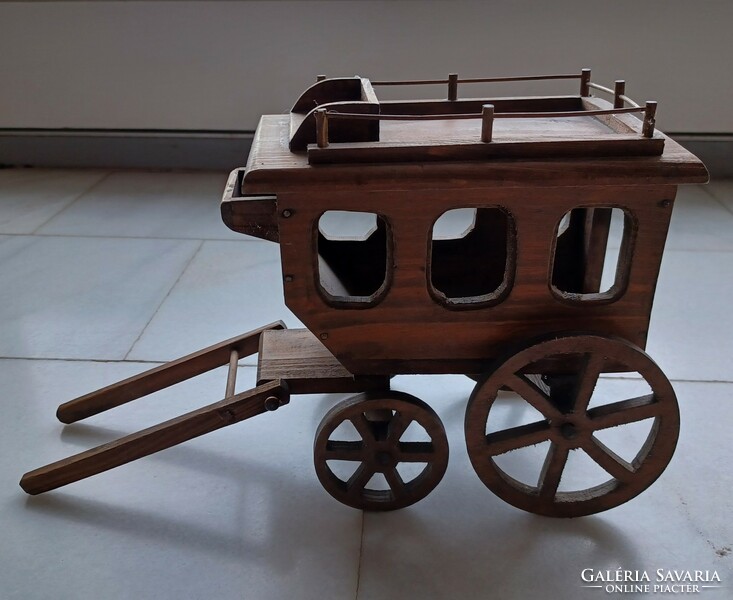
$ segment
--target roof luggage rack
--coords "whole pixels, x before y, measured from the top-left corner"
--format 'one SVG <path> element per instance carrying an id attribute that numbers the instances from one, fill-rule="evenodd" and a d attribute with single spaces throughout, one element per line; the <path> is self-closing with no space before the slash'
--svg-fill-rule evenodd
<path id="1" fill-rule="evenodd" d="M 583 69 L 580 73 L 460 79 L 457 74 L 450 74 L 447 79 L 384 81 L 371 81 L 363 77 L 331 78 L 319 76 L 317 82 L 303 93 L 291 110 L 290 135 L 290 151 L 306 151 L 311 164 L 363 162 L 401 162 L 561 156 L 660 156 L 664 148 L 664 136 L 655 132 L 656 102 L 648 101 L 643 107 L 625 95 L 625 81 L 617 80 L 613 89 L 591 82 L 589 69 Z M 458 98 L 459 84 L 493 83 L 578 79 L 579 95 L 478 98 Z M 447 85 L 447 99 L 379 101 L 374 91 L 375 86 Z M 590 95 L 592 89 L 611 95 L 613 103 Z M 634 113 L 643 113 L 642 121 L 629 116 Z"/>

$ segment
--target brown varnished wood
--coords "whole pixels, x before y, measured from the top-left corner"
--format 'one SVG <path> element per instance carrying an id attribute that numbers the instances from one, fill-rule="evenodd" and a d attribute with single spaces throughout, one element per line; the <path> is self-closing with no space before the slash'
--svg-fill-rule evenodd
<path id="1" fill-rule="evenodd" d="M 330 393 L 357 392 L 377 389 L 382 390 L 389 389 L 389 378 L 384 376 L 356 377 L 345 368 L 312 333 L 305 329 L 285 329 L 264 332 L 261 338 L 257 375 L 258 384 L 275 380 L 287 381 L 291 394 Z"/>
<path id="2" fill-rule="evenodd" d="M 268 196 L 254 196 L 235 198 L 223 200 L 220 206 L 222 221 L 232 230 L 249 236 L 275 242 L 279 242 L 277 223 L 277 201 L 274 195 Z"/>
<path id="3" fill-rule="evenodd" d="M 316 432 L 314 444 L 314 462 L 317 475 L 324 488 L 335 498 L 346 505 L 364 510 L 377 511 L 393 510 L 406 507 L 422 499 L 439 484 L 447 468 L 449 453 L 445 430 L 438 416 L 427 404 L 411 395 L 387 390 L 364 393 L 339 403 L 325 415 Z M 350 479 L 340 479 L 329 466 L 329 461 L 346 461 L 359 464 Z M 350 421 L 360 436 L 360 441 L 340 440 L 335 435 L 336 428 L 346 421 Z M 402 462 L 425 463 L 424 468 L 411 479 L 404 481 L 397 468 Z M 426 435 L 427 441 L 401 441 L 401 436 L 414 422 Z M 383 474 L 390 489 L 378 489 L 369 485 L 373 474 Z"/>
<path id="4" fill-rule="evenodd" d="M 603 511 L 624 503 L 649 487 L 665 469 L 674 452 L 679 432 L 679 412 L 673 388 L 659 367 L 639 348 L 624 340 L 590 334 L 549 337 L 509 351 L 488 369 L 473 391 L 466 410 L 465 433 L 469 456 L 476 472 L 487 487 L 508 503 L 527 511 L 554 517 L 578 517 Z M 600 375 L 608 372 L 608 361 L 624 365 L 625 371 L 638 373 L 650 386 L 652 394 L 597 405 L 589 409 L 588 405 Z M 511 389 L 543 416 L 539 421 L 487 434 L 486 425 L 499 390 L 505 388 Z M 517 481 L 502 470 L 495 460 L 498 455 L 550 441 L 548 453 L 536 484 Z M 594 434 L 608 428 L 629 425 L 650 418 L 655 419 L 648 435 L 631 462 L 625 461 L 602 444 Z M 606 482 L 588 489 L 557 491 L 570 452 L 584 452 L 609 474 Z M 576 355 L 580 361 L 579 367 L 569 371 L 565 381 L 554 380 L 533 368 L 550 386 L 540 386 L 522 374 L 528 366 L 550 357 Z"/>
<path id="5" fill-rule="evenodd" d="M 273 381 L 133 434 L 32 471 L 23 476 L 20 483 L 23 490 L 32 495 L 46 492 L 130 462 L 176 445 L 194 438 L 263 413 L 276 398 L 278 405 L 287 403 L 289 399 L 287 387 L 279 381 Z"/>
<path id="6" fill-rule="evenodd" d="M 560 187 L 584 182 L 599 186 L 651 184 L 669 185 L 708 182 L 708 173 L 704 166 L 696 157 L 666 136 L 662 156 L 640 157 L 597 157 L 586 159 L 520 159 L 490 160 L 477 163 L 465 162 L 434 162 L 427 169 L 423 164 L 407 163 L 366 164 L 337 166 L 330 168 L 309 166 L 307 154 L 290 152 L 283 140 L 289 118 L 285 115 L 267 115 L 262 117 L 256 133 L 242 187 L 243 195 L 278 194 L 289 191 L 304 192 L 320 190 L 328 191 L 429 190 L 448 186 L 453 189 L 480 187 L 526 187 L 530 185 Z"/>
<path id="7" fill-rule="evenodd" d="M 322 342 L 351 372 L 359 374 L 437 372 L 478 373 L 510 343 L 544 333 L 581 329 L 623 337 L 644 348 L 655 286 L 675 194 L 676 186 L 599 186 L 500 188 L 452 188 L 444 186 L 430 191 L 336 192 L 282 193 L 277 197 L 281 207 L 293 208 L 293 217 L 280 220 L 281 248 L 286 303 L 316 336 L 328 336 Z M 428 281 L 427 266 L 431 227 L 440 215 L 451 208 L 482 207 L 502 207 L 509 213 L 516 233 L 516 271 L 510 293 L 499 303 L 488 307 L 464 310 L 443 306 L 432 297 Z M 318 289 L 316 267 L 312 257 L 313 235 L 319 215 L 328 209 L 373 212 L 384 216 L 390 228 L 394 250 L 391 286 L 376 305 L 366 309 L 337 309 L 325 301 Z M 550 285 L 555 230 L 563 214 L 577 207 L 606 208 L 623 207 L 633 215 L 633 253 L 625 293 L 613 301 L 578 303 L 551 292 Z"/>
<path id="8" fill-rule="evenodd" d="M 57 411 L 57 416 L 63 423 L 72 423 L 118 406 L 191 378 L 229 363 L 232 351 L 236 351 L 239 359 L 258 352 L 260 334 L 271 329 L 281 329 L 285 327 L 284 322 L 278 321 L 177 359 L 60 405 Z"/>
<path id="9" fill-rule="evenodd" d="M 235 169 L 231 173 L 227 182 L 220 207 L 223 222 L 232 230 L 246 235 L 275 242 L 279 241 L 277 221 L 277 203 L 275 195 L 263 196 L 242 196 L 241 187 L 245 169 Z"/>
<path id="10" fill-rule="evenodd" d="M 553 139 L 548 136 L 539 139 L 510 139 L 495 137 L 491 143 L 481 143 L 475 131 L 471 131 L 471 138 L 457 139 L 439 139 L 416 142 L 400 142 L 387 145 L 375 142 L 361 143 L 344 143 L 324 148 L 314 145 L 308 147 L 309 164 L 337 164 L 385 162 L 399 162 L 474 161 L 498 158 L 564 158 L 601 156 L 606 157 L 652 156 L 662 154 L 664 140 L 620 135 L 611 140 L 607 138 L 585 139 L 568 141 L 559 137 Z"/>
<path id="11" fill-rule="evenodd" d="M 363 89 L 362 80 L 359 76 L 349 77 L 329 78 L 318 81 L 305 90 L 294 104 L 290 112 L 294 113 L 307 114 L 319 105 L 331 102 L 351 102 L 363 100 Z"/>
<path id="12" fill-rule="evenodd" d="M 593 83 L 586 68 L 580 74 L 525 77 L 378 82 L 383 85 L 447 84 L 446 99 L 380 102 L 367 78 L 319 78 L 300 96 L 289 115 L 266 115 L 261 118 L 246 167 L 232 171 L 221 205 L 222 220 L 233 230 L 280 244 L 285 302 L 308 328 L 289 331 L 279 322 L 208 348 L 62 405 L 57 413 L 62 421 L 73 422 L 229 363 L 224 400 L 26 474 L 20 484 L 32 495 L 74 482 L 283 405 L 293 393 L 364 392 L 329 411 L 315 434 L 314 461 L 319 479 L 328 492 L 346 505 L 368 510 L 389 510 L 407 506 L 426 496 L 441 480 L 449 459 L 444 427 L 430 406 L 409 395 L 389 390 L 389 376 L 400 373 L 481 373 L 466 413 L 466 439 L 470 458 L 483 482 L 507 502 L 529 511 L 554 516 L 577 516 L 611 508 L 642 492 L 663 471 L 675 448 L 679 417 L 673 390 L 661 371 L 643 351 L 660 264 L 678 184 L 707 182 L 707 170 L 697 158 L 655 129 L 656 102 L 646 102 L 643 122 L 631 116 L 640 106 L 626 96 L 623 81 L 612 89 Z M 580 84 L 578 95 L 460 99 L 464 83 L 576 78 Z M 499 389 L 511 389 L 544 416 L 536 423 L 486 435 L 486 421 Z M 650 394 L 588 409 L 588 403 L 600 373 L 637 371 L 653 390 Z M 519 484 L 498 468 L 493 456 L 545 441 L 551 442 L 536 485 Z M 633 461 L 626 463 L 592 436 L 593 432 L 653 417 L 655 424 Z M 605 484 L 576 492 L 557 492 L 570 452 L 582 449 L 611 477 Z M 351 240 L 328 236 L 317 227 L 325 211 L 372 213 L 375 225 Z M 608 291 L 599 289 L 613 208 L 624 210 L 625 229 L 615 283 Z M 476 208 L 472 227 L 465 233 L 432 240 L 433 226 L 447 210 Z M 259 350 L 258 387 L 235 394 L 238 361 Z M 330 471 L 331 460 L 358 463 L 354 476 L 343 480 Z M 401 436 L 412 421 L 425 430 L 430 442 L 403 442 Z M 346 419 L 354 424 L 361 440 L 354 442 L 331 437 Z M 426 464 L 414 480 L 403 481 L 396 467 L 402 462 Z M 369 480 L 373 474 L 383 474 L 390 489 L 371 489 Z M 592 89 L 612 96 L 613 104 L 590 95 Z M 570 215 L 568 229 L 557 229 L 565 213 Z"/>
<path id="13" fill-rule="evenodd" d="M 379 112 L 379 105 L 374 103 L 360 101 L 358 102 L 331 102 L 319 105 L 302 117 L 291 118 L 290 122 L 291 126 L 290 142 L 288 147 L 292 151 L 304 150 L 308 144 L 316 142 L 317 116 L 321 111 L 330 110 L 337 110 L 345 113 L 366 114 L 375 114 Z M 337 121 L 333 120 L 328 123 L 328 138 L 333 142 L 362 141 L 367 142 L 379 139 L 380 121 L 354 120 L 345 120 Z"/>

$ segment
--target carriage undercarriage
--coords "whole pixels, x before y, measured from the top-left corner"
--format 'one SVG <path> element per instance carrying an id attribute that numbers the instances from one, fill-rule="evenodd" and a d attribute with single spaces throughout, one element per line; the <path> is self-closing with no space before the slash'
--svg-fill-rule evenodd
<path id="1" fill-rule="evenodd" d="M 420 398 L 391 389 L 389 376 L 354 376 L 345 369 L 311 333 L 304 329 L 288 330 L 280 321 L 166 364 L 61 405 L 56 415 L 63 423 L 73 423 L 219 367 L 229 365 L 224 400 L 25 474 L 20 484 L 28 494 L 43 493 L 165 449 L 210 432 L 288 405 L 291 395 L 360 392 L 340 402 L 325 415 L 316 432 L 313 448 L 315 471 L 323 487 L 337 500 L 354 508 L 375 511 L 402 509 L 426 497 L 440 482 L 448 466 L 449 449 L 445 429 L 436 412 Z M 519 508 L 545 516 L 576 517 L 612 508 L 641 493 L 660 475 L 671 458 L 678 435 L 679 417 L 674 390 L 660 369 L 642 350 L 623 340 L 589 334 L 574 334 L 537 340 L 497 360 L 480 376 L 466 408 L 465 440 L 470 460 L 483 483 L 502 499 Z M 619 366 L 646 379 L 653 394 L 625 399 L 588 409 L 588 403 L 600 375 Z M 536 422 L 485 433 L 492 406 L 507 388 L 545 417 Z M 495 462 L 496 456 L 548 441 L 550 446 L 534 486 L 515 480 Z M 624 460 L 594 436 L 595 431 L 626 425 L 652 418 L 654 423 L 632 462 Z M 607 473 L 608 481 L 592 488 L 563 492 L 557 490 L 571 451 L 583 451 Z M 238 360 L 259 351 L 257 387 L 235 394 Z M 537 365 L 556 365 L 559 356 L 576 371 L 562 374 L 554 367 L 542 373 Z M 339 440 L 337 431 L 348 422 L 359 435 Z M 421 441 L 403 441 L 403 436 L 410 427 L 420 429 Z M 347 478 L 332 467 L 336 463 L 354 464 L 353 472 Z M 369 486 L 375 475 L 382 475 L 388 486 Z M 411 465 L 409 479 L 397 467 Z"/>

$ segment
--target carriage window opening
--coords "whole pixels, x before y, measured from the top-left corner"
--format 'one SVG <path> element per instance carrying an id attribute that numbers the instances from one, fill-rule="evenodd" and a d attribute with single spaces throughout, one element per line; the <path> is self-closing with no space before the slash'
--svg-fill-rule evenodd
<path id="1" fill-rule="evenodd" d="M 429 274 L 431 287 L 438 299 L 453 307 L 470 307 L 498 300 L 504 291 L 508 289 L 513 263 L 513 226 L 507 213 L 500 208 L 462 208 L 450 210 L 442 214 L 433 225 Z"/>
<path id="2" fill-rule="evenodd" d="M 388 249 L 387 228 L 385 220 L 373 213 L 346 211 L 327 211 L 319 218 L 317 236 L 318 282 L 330 300 L 344 303 L 369 304 L 377 301 L 380 294 L 386 286 Z"/>
<path id="3" fill-rule="evenodd" d="M 553 291 L 565 299 L 586 301 L 615 299 L 625 290 L 630 258 L 631 217 L 621 209 L 606 207 L 581 207 L 573 209 L 564 215 L 557 227 L 551 286 Z"/>

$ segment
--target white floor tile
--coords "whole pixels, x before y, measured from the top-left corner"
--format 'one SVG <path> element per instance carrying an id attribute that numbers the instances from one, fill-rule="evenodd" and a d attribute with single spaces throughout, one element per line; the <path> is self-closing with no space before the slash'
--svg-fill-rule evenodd
<path id="1" fill-rule="evenodd" d="M 169 360 L 277 320 L 284 320 L 289 327 L 303 327 L 284 305 L 278 245 L 270 242 L 222 242 L 212 241 L 205 243 L 130 353 L 129 358 L 148 360 Z M 255 358 L 246 359 L 252 364 Z"/>
<path id="2" fill-rule="evenodd" d="M 34 231 L 96 185 L 108 174 L 103 171 L 71 170 L 15 169 L 0 170 L 0 233 L 13 234 L 26 234 Z"/>
<path id="3" fill-rule="evenodd" d="M 733 179 L 715 179 L 710 182 L 706 188 L 708 192 L 725 206 L 733 213 Z"/>
<path id="4" fill-rule="evenodd" d="M 194 599 L 214 597 L 220 600 L 247 598 L 279 600 L 290 597 L 311 599 L 355 597 L 362 515 L 335 502 L 320 488 L 312 466 L 312 437 L 323 406 L 318 397 L 295 397 L 290 405 L 91 478 L 34 498 L 25 495 L 17 484 L 22 472 L 111 440 L 219 398 L 225 373 L 216 372 L 92 418 L 87 422 L 63 427 L 53 418 L 57 401 L 140 371 L 141 365 L 8 360 L 0 362 L 0 378 L 5 396 L 18 400 L 0 406 L 0 527 L 3 532 L 0 577 L 3 599 L 129 600 L 133 598 Z M 254 381 L 254 369 L 240 369 L 240 379 Z"/>
<path id="5" fill-rule="evenodd" d="M 706 380 L 711 381 L 733 381 L 733 372 L 729 358 L 733 352 L 733 314 L 727 301 L 733 294 L 733 252 L 689 252 L 672 250 L 665 252 L 657 288 L 650 326 L 647 351 L 660 365 L 670 379 Z"/>
<path id="6" fill-rule="evenodd" d="M 219 205 L 226 181 L 227 174 L 220 173 L 130 172 L 120 172 L 113 174 L 76 204 L 41 228 L 40 232 L 46 234 L 138 237 L 159 237 L 209 239 L 248 239 L 242 235 L 228 229 L 221 220 Z"/>
<path id="7" fill-rule="evenodd" d="M 10 236 L 0 239 L 0 313 L 0 357 L 45 357 L 119 359 L 124 357 L 197 249 L 200 242 L 171 240 L 135 240 L 92 238 Z"/>
<path id="8" fill-rule="evenodd" d="M 732 385 L 686 384 L 677 385 L 682 407 L 682 433 L 676 456 L 662 477 L 638 497 L 614 509 L 594 516 L 571 520 L 545 518 L 525 513 L 504 503 L 483 486 L 470 466 L 463 441 L 463 416 L 467 383 L 455 377 L 394 379 L 394 387 L 414 393 L 435 406 L 445 422 L 452 445 L 448 475 L 430 496 L 409 508 L 391 513 L 366 514 L 358 599 L 529 598 L 533 597 L 583 599 L 608 595 L 602 590 L 582 589 L 581 570 L 647 569 L 655 579 L 656 569 L 717 570 L 724 588 L 705 590 L 703 598 L 728 599 L 733 583 L 733 564 L 726 550 L 733 538 L 733 527 L 728 516 L 733 508 L 729 492 L 733 482 L 730 469 L 721 468 L 733 460 L 725 423 L 733 419 Z"/>
<path id="9" fill-rule="evenodd" d="M 700 186 L 680 186 L 673 212 L 666 248 L 673 250 L 733 250 L 733 214 L 727 210 Z"/>

